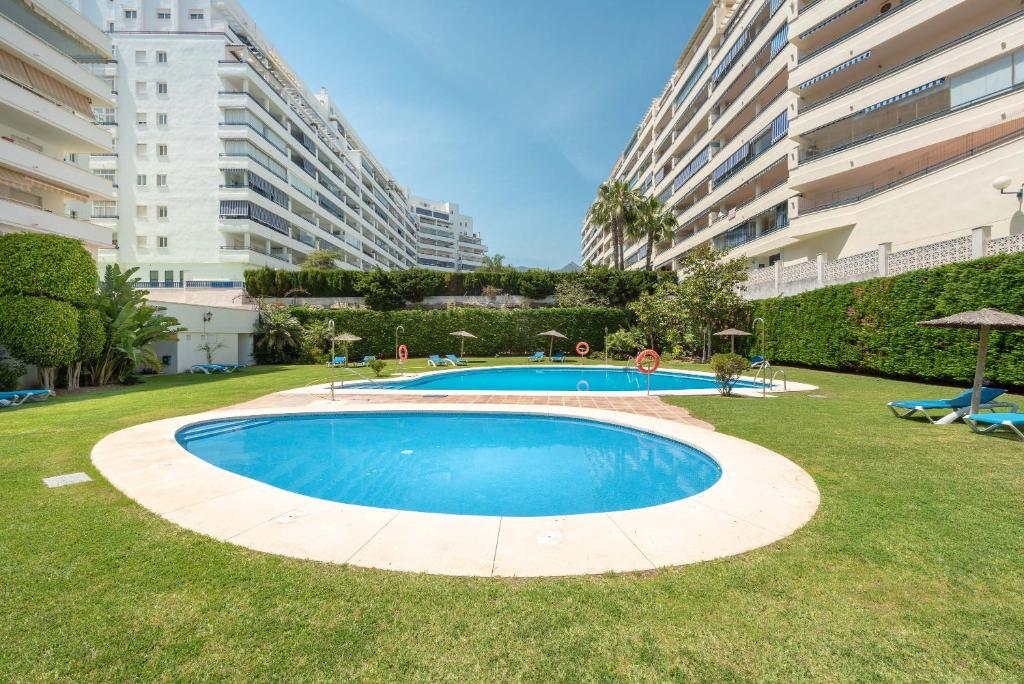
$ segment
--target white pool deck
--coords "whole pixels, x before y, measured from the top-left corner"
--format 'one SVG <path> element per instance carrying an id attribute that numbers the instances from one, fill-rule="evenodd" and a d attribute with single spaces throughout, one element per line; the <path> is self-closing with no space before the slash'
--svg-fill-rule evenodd
<path id="1" fill-rule="evenodd" d="M 529 364 L 509 365 L 475 368 L 464 366 L 454 367 L 448 366 L 427 371 L 404 374 L 395 377 L 380 379 L 372 378 L 368 373 L 363 379 L 355 380 L 339 371 L 338 381 L 292 390 L 293 393 L 329 394 L 333 383 L 335 393 L 365 394 L 378 392 L 393 395 L 438 396 L 469 396 L 490 395 L 536 397 L 612 396 L 626 398 L 653 396 L 713 396 L 719 393 L 717 387 L 679 390 L 593 391 L 581 387 L 574 391 L 482 389 L 422 389 L 413 387 L 404 389 L 394 389 L 391 385 L 416 378 L 440 377 L 447 373 L 470 373 L 523 368 L 533 370 L 544 370 L 549 369 L 570 371 L 575 369 L 623 371 L 624 365 L 589 364 L 584 366 L 563 365 L 542 362 Z M 785 381 L 780 378 L 766 388 L 737 387 L 732 391 L 735 395 L 745 397 L 757 397 L 785 392 L 800 392 L 818 390 L 816 386 L 803 383 Z M 710 372 L 661 368 L 658 373 L 714 379 L 716 374 Z M 741 381 L 754 382 L 754 376 L 742 376 Z"/>
<path id="2" fill-rule="evenodd" d="M 284 392 L 263 399 L 259 408 L 233 407 L 138 425 L 107 436 L 92 449 L 92 462 L 113 485 L 147 509 L 187 529 L 254 550 L 286 556 L 379 569 L 448 575 L 521 577 L 574 575 L 650 570 L 731 556 L 771 544 L 793 533 L 810 520 L 819 506 L 819 492 L 811 476 L 783 456 L 757 445 L 693 425 L 636 414 L 574 406 L 435 403 L 332 401 L 309 395 L 299 408 Z M 591 419 L 639 429 L 690 444 L 713 457 L 723 469 L 719 482 L 693 497 L 643 509 L 552 517 L 507 517 L 437 514 L 385 509 L 331 502 L 294 493 L 217 468 L 184 450 L 173 438 L 177 430 L 190 424 L 213 419 L 304 413 L 407 411 L 524 413 Z"/>

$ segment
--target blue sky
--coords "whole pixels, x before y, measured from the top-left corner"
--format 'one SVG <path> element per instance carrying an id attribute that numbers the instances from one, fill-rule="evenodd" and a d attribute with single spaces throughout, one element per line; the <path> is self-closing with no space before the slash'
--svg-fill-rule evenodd
<path id="1" fill-rule="evenodd" d="M 324 85 L 378 160 L 417 195 L 459 203 L 463 212 L 472 216 L 489 249 L 517 265 L 559 267 L 579 257 L 579 230 L 585 211 L 651 100 L 659 94 L 680 52 L 707 5 L 703 0 L 315 0 L 294 3 L 277 0 L 244 0 L 247 9 L 289 63 L 314 91 Z"/>

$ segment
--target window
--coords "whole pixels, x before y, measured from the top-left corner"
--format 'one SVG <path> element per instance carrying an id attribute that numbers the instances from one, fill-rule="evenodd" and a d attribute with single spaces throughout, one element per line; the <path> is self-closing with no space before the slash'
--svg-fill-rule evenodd
<path id="1" fill-rule="evenodd" d="M 147 83 L 144 81 L 135 81 L 135 91 L 138 96 L 147 96 Z"/>
<path id="2" fill-rule="evenodd" d="M 204 19 L 204 11 L 201 9 L 190 9 L 189 12 L 189 19 L 194 20 L 200 20 Z"/>
<path id="3" fill-rule="evenodd" d="M 139 143 L 141 144 L 136 144 L 136 156 L 143 157 L 147 155 L 147 145 L 143 143 Z"/>
<path id="4" fill-rule="evenodd" d="M 157 155 L 161 157 L 166 157 L 168 154 L 168 146 L 165 144 L 159 144 L 157 147 Z"/>
<path id="5" fill-rule="evenodd" d="M 159 271 L 155 270 L 149 270 L 149 282 L 152 283 L 158 282 L 159 278 Z M 144 237 L 139 239 L 144 240 Z"/>
<path id="6" fill-rule="evenodd" d="M 135 64 L 142 65 L 146 63 L 146 50 L 136 50 L 135 53 Z"/>
<path id="7" fill-rule="evenodd" d="M 165 113 L 157 113 L 157 124 L 162 126 L 166 126 L 168 122 L 168 115 Z"/>
<path id="8" fill-rule="evenodd" d="M 167 53 L 164 51 L 156 51 L 156 62 L 162 64 L 166 64 L 168 61 Z"/>
<path id="9" fill-rule="evenodd" d="M 158 247 L 163 248 L 168 248 L 168 238 L 165 236 L 158 236 Z"/>
<path id="10" fill-rule="evenodd" d="M 156 177 L 156 183 L 157 187 L 167 187 L 167 174 L 158 174 Z"/>
<path id="11" fill-rule="evenodd" d="M 115 172 L 114 169 L 94 169 L 93 172 L 96 176 L 107 180 L 110 182 L 114 181 Z"/>
<path id="12" fill-rule="evenodd" d="M 157 217 L 165 220 L 168 216 L 168 207 L 165 205 L 161 205 L 157 207 L 158 211 Z"/>
<path id="13" fill-rule="evenodd" d="M 141 187 L 147 185 L 147 178 L 145 174 L 137 174 L 136 185 Z"/>
<path id="14" fill-rule="evenodd" d="M 166 8 L 159 8 L 157 11 L 157 20 L 171 20 L 171 10 Z"/>
<path id="15" fill-rule="evenodd" d="M 132 20 L 137 19 L 138 14 L 136 9 L 124 9 L 124 15 L 125 19 Z"/>
<path id="16" fill-rule="evenodd" d="M 143 112 L 137 112 L 136 117 L 136 124 L 139 126 L 147 126 L 147 113 Z"/>
<path id="17" fill-rule="evenodd" d="M 166 95 L 168 92 L 167 82 L 157 82 L 157 93 L 161 95 Z"/>
<path id="18" fill-rule="evenodd" d="M 148 216 L 147 206 L 143 205 L 136 205 L 136 217 L 139 219 L 146 219 Z"/>
<path id="19" fill-rule="evenodd" d="M 173 283 L 174 279 L 174 270 L 164 270 L 164 280 L 165 284 Z"/>

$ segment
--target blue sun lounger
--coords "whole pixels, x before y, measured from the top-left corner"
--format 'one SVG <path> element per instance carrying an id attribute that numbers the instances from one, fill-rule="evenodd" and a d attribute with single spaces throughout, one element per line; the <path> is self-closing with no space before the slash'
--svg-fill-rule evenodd
<path id="1" fill-rule="evenodd" d="M 376 360 L 376 355 L 366 355 L 359 361 L 350 363 L 351 366 L 359 366 L 363 367 L 367 366 L 370 361 Z"/>
<path id="2" fill-rule="evenodd" d="M 446 354 L 445 358 L 454 365 L 458 366 L 463 365 L 468 365 L 468 362 L 464 359 L 453 354 Z"/>
<path id="3" fill-rule="evenodd" d="M 443 359 L 438 355 L 434 354 L 428 356 L 428 365 L 434 367 L 440 367 L 449 365 L 450 364 L 455 364 L 447 359 Z"/>
<path id="4" fill-rule="evenodd" d="M 212 373 L 229 373 L 233 371 L 233 368 L 222 364 L 195 364 L 189 368 L 189 373 L 201 372 L 208 375 Z"/>
<path id="5" fill-rule="evenodd" d="M 935 400 L 906 400 L 889 402 L 888 405 L 893 414 L 901 418 L 907 418 L 919 413 L 923 414 L 932 424 L 946 424 L 954 422 L 970 413 L 972 390 L 968 389 L 951 399 Z M 999 402 L 995 400 L 1007 391 L 997 388 L 982 387 L 981 392 L 979 410 L 993 410 L 997 408 L 1008 408 L 1015 413 L 1018 409 L 1017 405 L 1011 402 Z M 948 411 L 947 415 L 938 420 L 932 419 L 928 411 Z"/>
<path id="6" fill-rule="evenodd" d="M 562 351 L 558 351 L 560 352 L 555 352 L 551 358 L 551 362 L 564 362 L 566 356 L 566 352 Z"/>
<path id="7" fill-rule="evenodd" d="M 34 389 L 32 390 L 20 390 L 0 392 L 0 408 L 12 407 L 20 405 L 28 401 L 43 401 L 54 394 L 52 391 L 43 389 Z"/>
<path id="8" fill-rule="evenodd" d="M 1002 427 L 1010 430 L 1023 442 L 1024 436 L 1020 428 L 1024 428 L 1024 413 L 1015 412 L 997 412 L 982 414 L 972 414 L 964 417 L 965 422 L 969 425 L 974 432 L 981 434 L 989 434 Z M 982 425 L 987 427 L 978 427 Z"/>
<path id="9" fill-rule="evenodd" d="M 542 351 L 536 351 L 533 355 L 529 356 L 527 360 L 531 362 L 537 362 L 541 361 L 546 357 Z"/>
<path id="10" fill-rule="evenodd" d="M 328 366 L 334 367 L 346 365 L 345 364 L 348 359 L 344 356 L 335 356 L 332 361 L 328 363 Z"/>

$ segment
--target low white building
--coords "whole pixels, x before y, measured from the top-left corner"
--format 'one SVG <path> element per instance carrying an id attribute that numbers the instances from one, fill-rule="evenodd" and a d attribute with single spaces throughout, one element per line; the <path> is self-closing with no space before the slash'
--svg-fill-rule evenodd
<path id="1" fill-rule="evenodd" d="M 156 354 L 161 360 L 163 373 L 173 374 L 187 371 L 195 364 L 215 363 L 228 365 L 253 363 L 253 334 L 258 314 L 251 307 L 233 305 L 217 306 L 181 301 L 163 301 L 150 298 L 152 304 L 166 307 L 165 314 L 176 318 L 187 330 L 179 333 L 176 340 L 159 342 L 155 346 Z"/>

